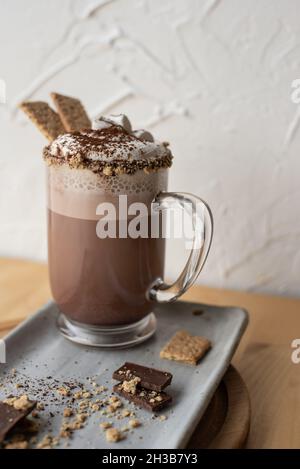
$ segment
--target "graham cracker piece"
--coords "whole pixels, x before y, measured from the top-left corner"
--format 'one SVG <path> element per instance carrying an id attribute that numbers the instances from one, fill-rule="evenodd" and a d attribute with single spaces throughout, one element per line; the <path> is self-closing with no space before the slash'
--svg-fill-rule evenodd
<path id="1" fill-rule="evenodd" d="M 197 363 L 206 353 L 211 347 L 211 342 L 204 337 L 190 335 L 187 331 L 182 330 L 177 332 L 160 352 L 160 357 L 167 359 L 185 363 L 192 365 L 197 365 Z"/>
<path id="2" fill-rule="evenodd" d="M 56 93 L 51 93 L 51 97 L 54 103 L 58 113 L 62 121 L 66 131 L 70 132 L 79 131 L 83 129 L 91 128 L 91 121 L 88 116 L 80 100 L 75 98 L 66 96 Z"/>
<path id="3" fill-rule="evenodd" d="M 60 135 L 66 133 L 62 122 L 58 114 L 45 102 L 39 101 L 34 102 L 24 102 L 20 104 L 20 108 L 31 120 L 38 128 L 45 137 L 50 141 L 54 140 Z"/>

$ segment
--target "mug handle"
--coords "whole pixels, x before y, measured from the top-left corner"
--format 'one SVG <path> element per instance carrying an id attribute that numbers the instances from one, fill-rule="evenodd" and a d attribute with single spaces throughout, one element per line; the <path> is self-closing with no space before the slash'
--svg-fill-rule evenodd
<path id="1" fill-rule="evenodd" d="M 191 194 L 186 193 L 162 192 L 157 195 L 154 201 L 153 208 L 154 211 L 162 211 L 177 208 L 181 208 L 188 214 L 191 219 L 193 229 L 192 246 L 190 254 L 186 264 L 183 270 L 176 281 L 170 285 L 164 282 L 160 277 L 151 285 L 148 291 L 148 299 L 161 303 L 173 302 L 188 290 L 189 287 L 195 282 L 205 263 L 211 246 L 213 234 L 213 226 L 214 226 L 212 213 L 207 203 L 201 199 Z"/>

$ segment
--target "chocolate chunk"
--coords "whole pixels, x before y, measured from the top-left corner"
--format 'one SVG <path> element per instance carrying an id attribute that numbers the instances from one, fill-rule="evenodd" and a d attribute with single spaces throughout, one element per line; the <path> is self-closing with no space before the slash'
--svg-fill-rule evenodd
<path id="1" fill-rule="evenodd" d="M 143 389 L 138 389 L 135 394 L 128 392 L 123 389 L 123 384 L 119 383 L 113 387 L 113 391 L 129 401 L 132 402 L 138 406 L 150 411 L 155 412 L 160 410 L 167 406 L 172 400 L 172 397 L 164 392 L 159 392 Z"/>
<path id="2" fill-rule="evenodd" d="M 31 405 L 26 408 L 18 410 L 12 405 L 7 404 L 3 402 L 0 402 L 0 443 L 4 440 L 8 432 L 13 428 L 32 411 L 36 404 L 35 402 L 30 402 Z"/>
<path id="3" fill-rule="evenodd" d="M 124 365 L 113 373 L 113 379 L 121 382 L 125 381 L 129 381 L 135 377 L 140 378 L 139 386 L 146 389 L 157 391 L 161 391 L 171 383 L 172 377 L 171 373 L 148 367 L 128 362 L 127 361 Z"/>

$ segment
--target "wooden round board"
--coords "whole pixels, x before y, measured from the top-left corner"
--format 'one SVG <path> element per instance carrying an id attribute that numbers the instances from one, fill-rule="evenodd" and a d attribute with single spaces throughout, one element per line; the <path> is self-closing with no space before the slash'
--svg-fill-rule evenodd
<path id="1" fill-rule="evenodd" d="M 205 413 L 197 427 L 187 447 L 195 449 L 203 448 L 218 449 L 224 449 L 241 448 L 245 445 L 249 431 L 251 410 L 250 409 L 250 401 L 247 388 L 242 378 L 234 367 L 230 366 L 222 381 L 212 399 Z"/>

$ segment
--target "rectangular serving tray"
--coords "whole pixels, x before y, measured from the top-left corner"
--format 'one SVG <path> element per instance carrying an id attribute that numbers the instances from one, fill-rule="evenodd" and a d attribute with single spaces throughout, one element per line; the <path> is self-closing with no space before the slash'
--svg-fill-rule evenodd
<path id="1" fill-rule="evenodd" d="M 68 444 L 68 448 L 103 448 L 134 449 L 138 448 L 169 449 L 184 448 L 206 409 L 229 364 L 246 327 L 248 320 L 247 311 L 233 307 L 219 307 L 179 301 L 175 303 L 161 305 L 155 310 L 158 321 L 157 333 L 148 341 L 133 348 L 118 350 L 105 350 L 77 345 L 62 337 L 56 327 L 58 311 L 56 306 L 52 301 L 20 325 L 5 338 L 7 359 L 7 363 L 0 366 L 0 380 L 6 384 L 0 390 L 0 399 L 6 398 L 9 390 L 16 395 L 15 383 L 9 383 L 9 374 L 11 369 L 15 369 L 26 381 L 33 383 L 50 376 L 62 382 L 77 379 L 83 383 L 90 376 L 100 385 L 105 385 L 111 390 L 114 383 L 111 378 L 112 372 L 118 368 L 126 361 L 135 362 L 168 371 L 173 374 L 172 384 L 167 390 L 173 397 L 173 404 L 162 412 L 168 418 L 164 421 L 152 417 L 150 413 L 141 409 L 135 410 L 137 418 L 143 425 L 128 434 L 124 440 L 117 443 L 108 443 L 105 438 L 105 434 L 99 426 L 101 421 L 108 421 L 97 412 L 89 418 L 85 427 L 75 432 Z M 185 329 L 194 335 L 202 335 L 212 340 L 212 348 L 201 362 L 195 367 L 159 358 L 160 350 L 177 330 Z M 41 400 L 47 403 L 46 411 L 40 413 L 38 439 L 49 433 L 58 435 L 62 420 L 63 405 L 44 396 Z M 26 392 L 31 398 L 40 397 L 35 395 L 34 385 L 31 393 L 30 387 Z M 126 424 L 126 420 L 116 421 L 115 426 L 120 428 Z M 58 447 L 64 447 L 64 440 Z M 126 404 L 127 409 L 134 407 Z M 49 418 L 50 411 L 54 416 Z"/>

